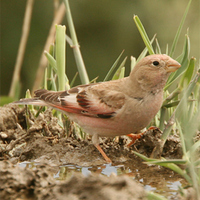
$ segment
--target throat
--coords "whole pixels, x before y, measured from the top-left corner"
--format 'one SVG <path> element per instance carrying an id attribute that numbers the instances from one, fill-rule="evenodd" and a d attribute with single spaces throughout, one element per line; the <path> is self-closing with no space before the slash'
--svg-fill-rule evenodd
<path id="1" fill-rule="evenodd" d="M 148 86 L 147 89 L 147 91 L 151 92 L 150 93 L 150 94 L 155 95 L 162 93 L 163 93 L 163 89 L 165 84 L 165 81 L 161 81 L 163 82 L 155 83 L 153 84 Z"/>
<path id="2" fill-rule="evenodd" d="M 150 94 L 152 95 L 156 95 L 162 92 L 162 89 L 155 88 L 155 89 L 150 90 Z"/>

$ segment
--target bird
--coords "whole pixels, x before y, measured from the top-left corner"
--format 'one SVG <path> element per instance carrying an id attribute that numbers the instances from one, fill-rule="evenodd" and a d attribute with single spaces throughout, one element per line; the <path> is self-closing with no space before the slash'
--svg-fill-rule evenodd
<path id="1" fill-rule="evenodd" d="M 160 109 L 163 101 L 163 89 L 171 72 L 178 70 L 182 66 L 178 62 L 167 55 L 163 54 L 153 54 L 145 57 L 138 61 L 128 76 L 117 80 L 113 80 L 102 82 L 80 85 L 74 87 L 65 91 L 51 91 L 44 89 L 36 90 L 34 98 L 22 99 L 13 103 L 18 104 L 22 104 L 42 106 L 48 106 L 63 112 L 65 114 L 73 121 L 77 123 L 85 132 L 92 136 L 92 142 L 102 155 L 106 162 L 111 163 L 111 159 L 106 154 L 100 146 L 100 137 L 112 137 L 124 135 L 136 134 L 135 138 L 139 138 L 137 135 L 141 130 L 148 126 L 151 121 Z"/>

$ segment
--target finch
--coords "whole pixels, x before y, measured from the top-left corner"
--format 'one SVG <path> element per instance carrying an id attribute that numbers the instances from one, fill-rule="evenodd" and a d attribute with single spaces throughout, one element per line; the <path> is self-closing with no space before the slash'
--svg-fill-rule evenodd
<path id="1" fill-rule="evenodd" d="M 72 120 L 81 126 L 84 131 L 92 136 L 92 141 L 94 145 L 100 152 L 107 162 L 111 162 L 111 161 L 99 145 L 99 137 L 111 137 L 125 135 L 132 133 L 137 133 L 148 125 L 162 106 L 163 98 L 163 89 L 170 74 L 182 66 L 176 61 L 167 55 L 161 54 L 155 54 L 147 56 L 139 61 L 132 70 L 129 76 L 121 79 L 104 82 L 76 86 L 66 91 L 49 91 L 44 89 L 40 89 L 34 92 L 36 97 L 28 99 L 22 99 L 13 103 L 20 104 L 25 104 L 43 106 L 48 106 L 63 112 L 65 114 Z"/>

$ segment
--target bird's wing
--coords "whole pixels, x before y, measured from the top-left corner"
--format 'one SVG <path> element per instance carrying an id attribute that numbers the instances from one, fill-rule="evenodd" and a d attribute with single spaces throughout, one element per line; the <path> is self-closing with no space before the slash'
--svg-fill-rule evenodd
<path id="1" fill-rule="evenodd" d="M 54 91 L 50 91 L 42 89 L 35 91 L 35 98 L 29 100 L 27 99 L 21 99 L 21 103 L 25 104 L 29 104 L 40 105 L 50 106 L 66 112 L 79 114 L 87 116 L 105 118 L 110 118 L 122 108 L 125 103 L 126 98 L 123 93 L 107 89 L 101 87 L 101 84 L 92 84 L 88 85 L 83 85 L 75 87 L 67 91 L 56 92 Z"/>
<path id="2" fill-rule="evenodd" d="M 69 90 L 61 95 L 60 94 L 60 99 L 62 107 L 66 109 L 70 109 L 71 110 L 67 112 L 70 112 L 79 113 L 84 115 L 97 117 L 104 118 L 108 118 L 112 117 L 116 113 L 124 106 L 126 98 L 126 96 L 121 92 L 116 91 L 102 88 L 100 84 L 94 84 L 96 85 L 91 85 L 73 88 Z"/>

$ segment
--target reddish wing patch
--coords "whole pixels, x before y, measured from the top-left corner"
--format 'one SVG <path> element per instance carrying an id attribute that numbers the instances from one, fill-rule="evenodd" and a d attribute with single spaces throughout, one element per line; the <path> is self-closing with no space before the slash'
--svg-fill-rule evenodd
<path id="1" fill-rule="evenodd" d="M 77 97 L 77 101 L 80 106 L 84 108 L 89 108 L 90 106 L 90 102 L 87 98 L 87 95 L 84 89 L 82 92 L 81 90 L 81 92 L 77 94 L 76 99 Z"/>

